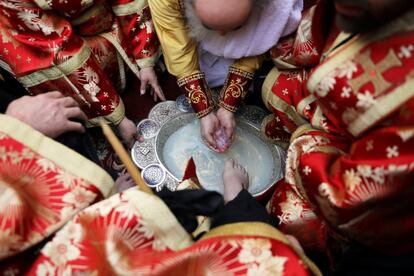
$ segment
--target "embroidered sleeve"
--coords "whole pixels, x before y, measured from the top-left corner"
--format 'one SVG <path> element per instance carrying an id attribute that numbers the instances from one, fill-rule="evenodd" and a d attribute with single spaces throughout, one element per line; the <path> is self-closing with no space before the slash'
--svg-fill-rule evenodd
<path id="1" fill-rule="evenodd" d="M 236 111 L 242 102 L 243 99 L 246 95 L 253 79 L 254 72 L 260 68 L 264 59 L 264 55 L 259 55 L 261 56 L 247 57 L 238 60 L 231 66 L 230 66 L 227 78 L 222 90 L 219 103 L 219 106 L 224 108 L 229 111 L 234 112 Z"/>
<path id="2" fill-rule="evenodd" d="M 2 58 L 2 65 L 18 79 L 31 94 L 37 94 L 55 90 L 60 91 L 65 95 L 74 98 L 90 120 L 88 124 L 94 124 L 98 121 L 98 117 L 102 117 L 111 123 L 118 124 L 124 117 L 124 107 L 120 98 L 110 79 L 92 52 L 86 41 L 73 30 L 73 26 L 69 12 L 75 13 L 85 9 L 76 1 L 54 1 L 38 1 L 40 6 L 34 6 L 25 2 L 18 4 L 11 3 L 9 7 L 0 7 L 0 11 L 5 14 L 2 18 L 2 22 L 8 26 L 1 31 L 0 47 L 6 53 Z M 62 8 L 62 14 L 48 10 Z M 28 4 L 31 8 L 28 12 Z"/>
<path id="3" fill-rule="evenodd" d="M 253 78 L 253 74 L 236 68 L 234 67 L 230 67 L 226 82 L 221 92 L 219 106 L 224 108 L 229 111 L 236 112 L 242 101 L 246 95 L 250 86 L 251 82 Z"/>
<path id="4" fill-rule="evenodd" d="M 1 204 L 0 219 L 1 245 L 0 258 L 2 266 L 12 262 L 3 261 L 7 258 L 29 249 L 46 239 L 59 229 L 77 213 L 89 205 L 111 195 L 114 185 L 112 178 L 99 166 L 61 144 L 44 136 L 27 125 L 12 117 L 0 114 L 0 183 L 0 200 Z"/>
<path id="5" fill-rule="evenodd" d="M 192 75 L 178 80 L 178 84 L 181 89 L 187 97 L 191 105 L 195 111 L 198 118 L 201 118 L 209 114 L 214 108 L 214 104 L 212 99 L 211 92 L 209 89 L 205 79 L 204 73 L 199 72 Z"/>
<path id="6" fill-rule="evenodd" d="M 180 6 L 176 0 L 150 0 L 148 1 L 150 8 L 153 22 L 161 44 L 164 58 L 168 71 L 179 79 L 190 77 L 200 71 L 196 42 L 188 36 L 188 28 Z"/>

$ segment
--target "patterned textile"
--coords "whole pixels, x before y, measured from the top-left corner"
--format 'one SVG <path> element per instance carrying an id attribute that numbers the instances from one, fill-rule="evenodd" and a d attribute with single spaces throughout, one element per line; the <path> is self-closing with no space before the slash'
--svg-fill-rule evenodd
<path id="1" fill-rule="evenodd" d="M 199 241 L 195 243 L 161 199 L 155 196 L 146 194 L 134 188 L 100 201 L 111 194 L 114 182 L 103 170 L 74 152 L 35 131 L 26 125 L 8 116 L 0 115 L 0 261 L 0 268 L 5 275 L 169 275 L 264 275 L 320 275 L 319 271 L 300 250 L 294 248 L 283 234 L 269 225 L 261 223 L 241 223 L 226 225 L 212 230 Z"/>
<path id="2" fill-rule="evenodd" d="M 251 83 L 253 79 L 253 74 L 240 70 L 236 68 L 230 67 L 228 76 L 224 86 L 221 92 L 221 97 L 219 105 L 227 110 L 232 112 L 236 112 L 239 106 L 240 106 L 248 91 Z"/>
<path id="3" fill-rule="evenodd" d="M 89 205 L 110 195 L 114 187 L 111 177 L 98 166 L 74 152 L 35 131 L 19 121 L 4 115 L 0 115 L 0 206 L 0 260 L 13 256 L 37 244 L 50 236 L 81 210 Z"/>
<path id="4" fill-rule="evenodd" d="M 206 82 L 205 77 L 203 73 L 196 73 L 192 75 L 182 79 L 178 80 L 178 85 L 185 93 L 191 105 L 194 109 L 198 118 L 201 118 L 207 115 L 214 109 L 214 105 L 211 92 Z"/>
<path id="5" fill-rule="evenodd" d="M 159 198 L 145 194 L 134 188 L 90 207 L 81 212 L 70 222 L 42 249 L 41 254 L 30 270 L 29 275 L 69 275 L 80 273 L 103 275 L 259 275 L 306 275 L 320 273 L 303 254 L 292 249 L 284 236 L 272 227 L 261 223 L 243 223 L 227 225 L 213 230 L 199 242 L 193 243 L 191 236 L 184 230 L 166 206 Z"/>
<path id="6" fill-rule="evenodd" d="M 268 206 L 270 212 L 280 218 L 281 230 L 294 235 L 309 249 L 322 250 L 326 247 L 327 233 L 337 241 L 355 241 L 371 248 L 390 254 L 414 252 L 414 217 L 412 196 L 414 192 L 412 184 L 414 179 L 414 119 L 413 115 L 414 97 L 414 23 L 412 10 L 374 32 L 355 36 L 339 33 L 333 28 L 326 34 L 314 35 L 316 26 L 321 26 L 324 17 L 316 16 L 326 4 L 320 0 L 318 5 L 311 8 L 305 16 L 296 36 L 290 42 L 283 45 L 286 54 L 276 60 L 276 66 L 266 79 L 263 89 L 263 99 L 273 114 L 263 125 L 263 131 L 270 138 L 289 143 L 286 174 Z M 321 63 L 312 69 L 302 68 L 307 65 L 314 66 L 318 55 Z M 292 70 L 282 69 L 280 60 L 284 62 L 286 69 L 290 63 Z M 278 45 L 275 52 L 279 52 L 282 46 Z"/>
<path id="7" fill-rule="evenodd" d="M 138 76 L 138 69 L 153 66 L 158 56 L 158 41 L 155 34 L 146 0 L 116 0 L 109 2 L 98 0 L 85 1 L 35 0 L 14 1 L 0 0 L 0 30 L 1 66 L 10 72 L 34 95 L 48 91 L 57 90 L 74 98 L 80 105 L 89 118 L 88 125 L 97 125 L 98 117 L 102 117 L 109 122 L 117 124 L 124 118 L 124 106 L 116 91 L 125 87 L 125 64 Z"/>

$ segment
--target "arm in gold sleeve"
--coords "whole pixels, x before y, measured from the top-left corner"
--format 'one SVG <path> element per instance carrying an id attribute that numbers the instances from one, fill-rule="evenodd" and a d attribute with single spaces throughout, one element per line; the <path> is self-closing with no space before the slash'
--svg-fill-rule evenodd
<path id="1" fill-rule="evenodd" d="M 238 60 L 229 68 L 229 72 L 224 86 L 221 92 L 219 106 L 227 110 L 235 113 L 242 102 L 247 93 L 253 79 L 254 72 L 260 68 L 266 55 L 259 55 L 261 56 L 247 57 Z"/>
<path id="2" fill-rule="evenodd" d="M 236 68 L 243 71 L 253 74 L 261 67 L 263 62 L 265 58 L 265 54 L 262 55 L 250 57 L 245 57 L 238 60 L 233 63 L 232 67 Z"/>
<path id="3" fill-rule="evenodd" d="M 210 113 L 214 108 L 210 90 L 205 80 L 204 74 L 200 72 L 196 42 L 188 36 L 188 28 L 181 10 L 180 5 L 178 0 L 148 0 L 153 22 L 160 41 L 165 61 L 168 71 L 178 79 L 178 84 L 183 92 L 188 98 L 194 110 L 199 118 L 203 117 Z"/>
<path id="4" fill-rule="evenodd" d="M 175 0 L 148 0 L 153 22 L 162 47 L 164 58 L 168 71 L 179 79 L 184 78 L 199 72 L 199 66 L 196 42 L 191 39 L 188 35 L 188 28 L 185 22 L 185 19 L 180 9 L 179 1 Z"/>

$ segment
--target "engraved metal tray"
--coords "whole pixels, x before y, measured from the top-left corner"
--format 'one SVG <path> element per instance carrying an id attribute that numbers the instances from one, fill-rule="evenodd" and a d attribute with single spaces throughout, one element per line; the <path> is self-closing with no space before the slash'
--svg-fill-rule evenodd
<path id="1" fill-rule="evenodd" d="M 162 150 L 168 138 L 177 130 L 181 127 L 195 120 L 197 120 L 187 100 L 184 96 L 179 96 L 176 101 L 170 101 L 162 102 L 154 106 L 150 112 L 148 118 L 143 120 L 138 124 L 137 129 L 145 139 L 141 142 L 136 142 L 131 151 L 133 161 L 142 171 L 142 177 L 149 186 L 160 190 L 164 187 L 174 191 L 177 187 L 180 180 L 171 172 L 166 167 L 162 155 Z M 237 127 L 245 131 L 252 133 L 267 145 L 268 149 L 272 156 L 274 165 L 271 180 L 260 187 L 256 187 L 250 191 L 253 195 L 258 196 L 264 193 L 275 183 L 281 178 L 284 167 L 285 153 L 283 149 L 273 144 L 268 143 L 261 135 L 259 130 L 261 122 L 267 113 L 259 107 L 246 105 L 240 108 L 240 110 L 236 113 Z"/>

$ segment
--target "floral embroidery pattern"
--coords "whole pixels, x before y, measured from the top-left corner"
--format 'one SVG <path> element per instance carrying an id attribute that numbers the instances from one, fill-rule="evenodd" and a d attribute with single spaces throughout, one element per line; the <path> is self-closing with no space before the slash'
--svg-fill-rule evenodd
<path id="1" fill-rule="evenodd" d="M 271 250 L 272 245 L 270 241 L 265 239 L 246 239 L 241 242 L 242 249 L 238 255 L 238 259 L 240 263 L 249 264 L 247 275 L 283 275 L 284 267 L 285 262 L 288 261 L 286 257 L 277 256 L 273 256 Z"/>
<path id="2" fill-rule="evenodd" d="M 11 256 L 40 241 L 55 231 L 61 223 L 69 219 L 72 215 L 93 202 L 98 195 L 86 188 L 91 185 L 84 180 L 78 178 L 64 170 L 56 164 L 46 159 L 17 141 L 2 133 L 3 137 L 0 148 L 0 255 L 0 259 Z"/>

